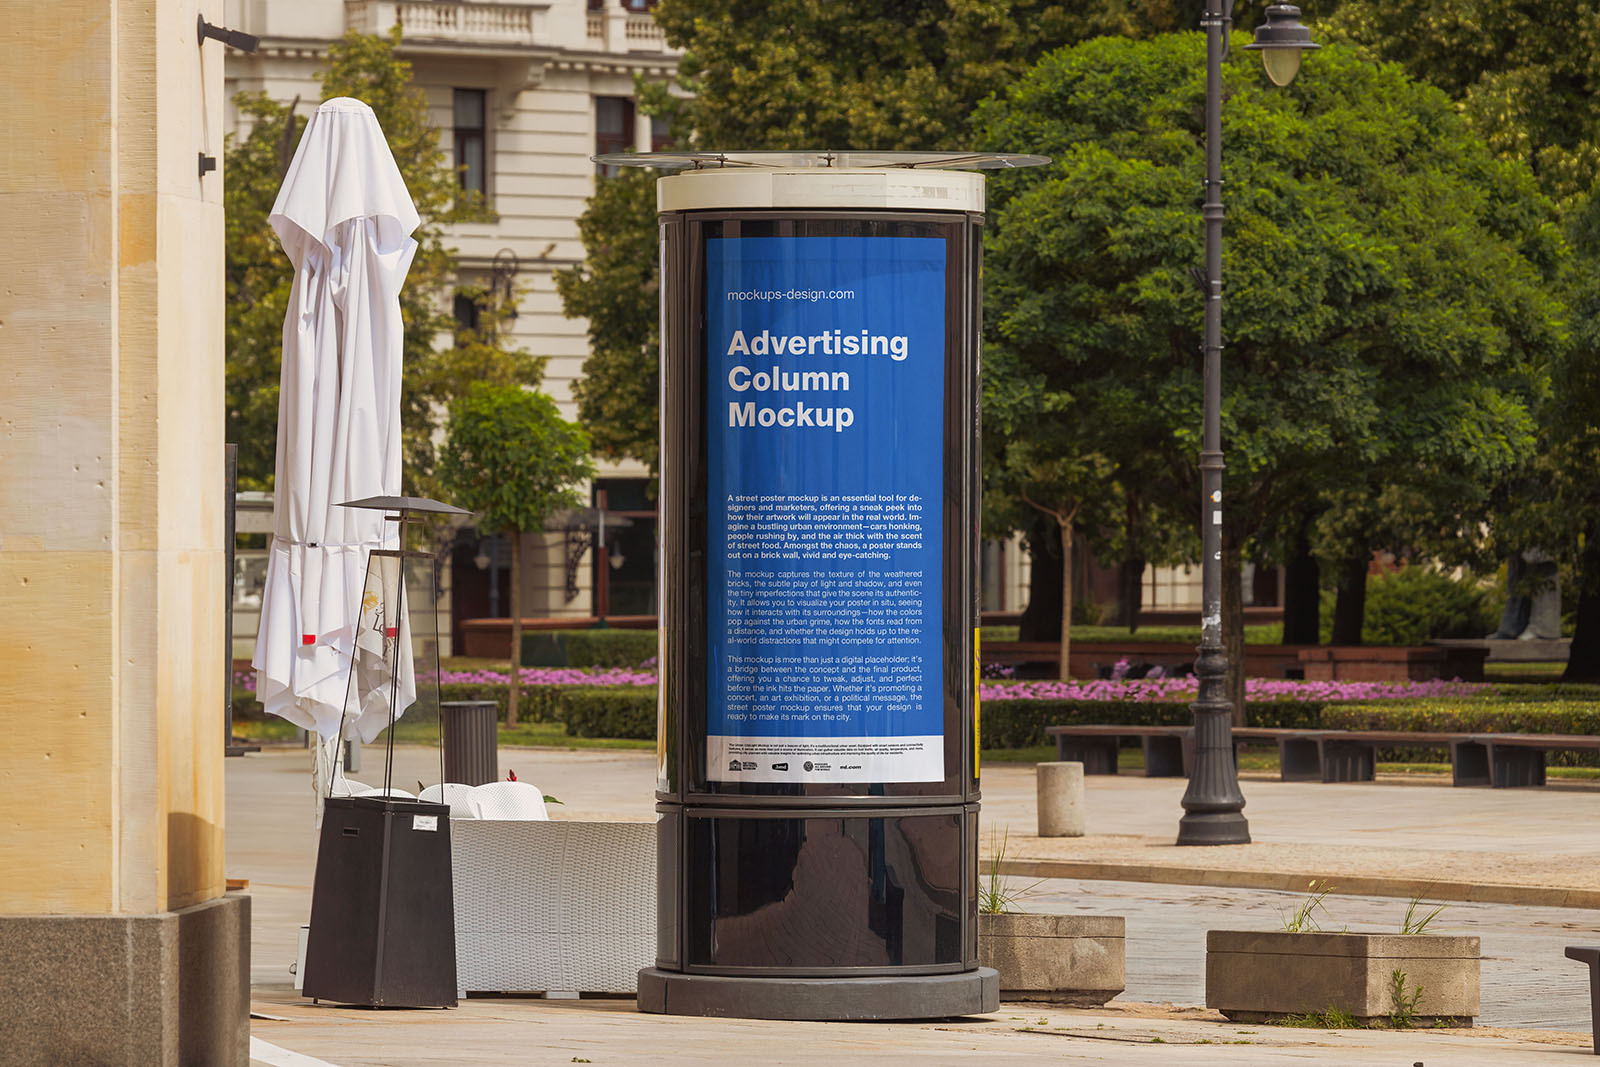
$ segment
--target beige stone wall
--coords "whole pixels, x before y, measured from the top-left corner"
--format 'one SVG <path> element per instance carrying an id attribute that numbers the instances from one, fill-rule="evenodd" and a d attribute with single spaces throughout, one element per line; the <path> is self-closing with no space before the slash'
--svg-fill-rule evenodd
<path id="1" fill-rule="evenodd" d="M 0 785 L 14 801 L 0 831 L 0 914 L 139 914 L 181 907 L 222 895 L 224 798 L 222 775 L 222 220 L 220 174 L 198 175 L 199 153 L 221 156 L 222 46 L 196 47 L 196 14 L 220 21 L 220 3 L 191 0 L 53 0 L 8 5 L 0 48 L 0 88 L 11 107 L 0 129 L 0 223 L 9 257 L 0 294 L 0 552 Z"/>

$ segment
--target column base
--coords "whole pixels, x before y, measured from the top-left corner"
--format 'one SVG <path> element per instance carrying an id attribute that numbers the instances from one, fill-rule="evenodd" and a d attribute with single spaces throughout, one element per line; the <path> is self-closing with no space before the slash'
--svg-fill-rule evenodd
<path id="1" fill-rule="evenodd" d="M 1218 845 L 1247 844 L 1251 841 L 1247 820 L 1240 812 L 1225 812 L 1202 814 L 1189 813 L 1181 817 L 1176 845 Z"/>
<path id="2" fill-rule="evenodd" d="M 237 893 L 178 911 L 144 915 L 90 916 L 0 916 L 0 1018 L 6 1041 L 0 1044 L 0 1063 L 77 1063 L 136 1064 L 163 1067 L 192 1063 L 233 1067 L 247 1067 L 249 1058 L 250 964 L 250 897 Z"/>
<path id="3" fill-rule="evenodd" d="M 737 977 L 691 974 L 646 967 L 638 973 L 638 1002 L 640 1012 L 675 1015 L 804 1021 L 879 1021 L 945 1018 L 994 1012 L 999 1008 L 999 975 L 992 967 L 945 975 L 888 976 L 864 978 L 825 978 Z"/>

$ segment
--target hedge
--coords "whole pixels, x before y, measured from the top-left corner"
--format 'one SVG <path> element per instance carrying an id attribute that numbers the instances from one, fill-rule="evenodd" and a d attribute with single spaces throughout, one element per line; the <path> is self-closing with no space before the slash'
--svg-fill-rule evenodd
<path id="1" fill-rule="evenodd" d="M 1121 701 L 1010 699 L 983 701 L 980 711 L 980 745 L 984 748 L 1022 748 L 1050 743 L 1044 728 L 1054 725 L 1101 724 L 1128 725 L 1187 725 L 1192 722 L 1192 701 Z M 1248 715 L 1251 726 L 1283 728 L 1316 728 L 1322 724 L 1321 713 L 1327 702 L 1315 700 L 1273 700 L 1248 704 Z"/>
<path id="2" fill-rule="evenodd" d="M 633 667 L 654 659 L 658 652 L 657 631 L 653 629 L 590 628 L 586 629 L 524 632 L 522 643 L 522 666 Z"/>
<path id="3" fill-rule="evenodd" d="M 622 738 L 652 740 L 657 737 L 657 690 L 653 687 L 610 687 L 572 688 L 568 687 L 559 695 L 560 714 L 570 736 L 597 738 Z"/>
<path id="4" fill-rule="evenodd" d="M 1556 697 L 1541 697 L 1486 697 L 1465 701 L 1457 699 L 1429 699 L 1370 705 L 1334 704 L 1324 709 L 1323 722 L 1327 728 L 1442 732 L 1600 735 L 1600 700 Z M 1426 762 L 1448 762 L 1448 754 L 1444 749 L 1402 748 L 1380 750 L 1379 759 Z M 1547 758 L 1552 765 L 1579 766 L 1600 766 L 1600 753 L 1551 751 Z"/>
<path id="5" fill-rule="evenodd" d="M 519 720 L 531 722 L 549 722 L 558 720 L 558 704 L 561 693 L 567 686 L 523 684 L 520 690 L 519 701 Z M 497 718 L 502 722 L 506 721 L 509 698 L 509 686 L 505 684 L 465 683 L 445 683 L 440 686 L 440 702 L 471 701 L 494 701 L 497 706 Z"/>

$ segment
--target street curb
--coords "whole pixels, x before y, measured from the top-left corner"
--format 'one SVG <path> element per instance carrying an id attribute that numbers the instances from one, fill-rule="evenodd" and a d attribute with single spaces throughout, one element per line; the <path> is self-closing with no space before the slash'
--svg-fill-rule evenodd
<path id="1" fill-rule="evenodd" d="M 1304 894 L 1312 881 L 1325 881 L 1332 895 L 1371 896 L 1527 906 L 1600 909 L 1600 890 L 1429 880 L 1404 877 L 1352 876 L 1316 871 L 1281 872 L 1087 861 L 1010 859 L 999 862 L 999 874 L 1022 877 L 1117 881 L 1285 891 Z"/>

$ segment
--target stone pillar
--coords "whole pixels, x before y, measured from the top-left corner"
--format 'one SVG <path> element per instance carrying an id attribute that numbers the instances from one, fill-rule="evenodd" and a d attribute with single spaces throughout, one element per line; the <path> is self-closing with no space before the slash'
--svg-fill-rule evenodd
<path id="1" fill-rule="evenodd" d="M 248 1062 L 248 899 L 225 893 L 223 861 L 223 219 L 220 171 L 200 176 L 199 155 L 221 156 L 223 46 L 196 44 L 196 15 L 222 21 L 222 0 L 53 0 L 9 5 L 0 46 L 0 83 L 10 108 L 0 165 L 0 222 L 10 263 L 0 295 L 0 707 L 6 716 L 0 779 L 12 801 L 0 839 L 0 1015 L 6 1037 L 0 1061 L 137 1063 Z"/>
<path id="2" fill-rule="evenodd" d="M 1044 762 L 1037 765 L 1036 776 L 1037 830 L 1040 837 L 1083 837 L 1086 830 L 1084 803 L 1084 770 L 1082 762 Z"/>

